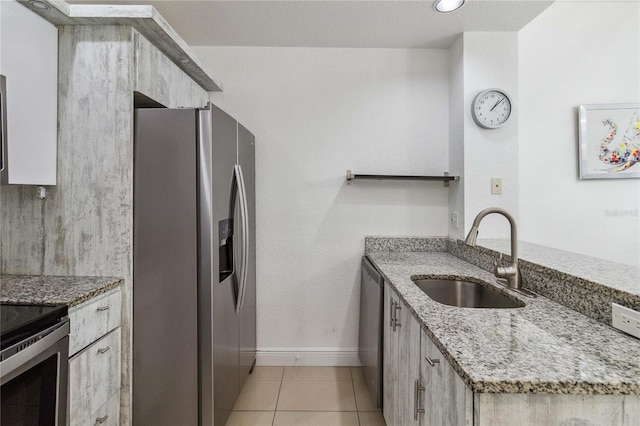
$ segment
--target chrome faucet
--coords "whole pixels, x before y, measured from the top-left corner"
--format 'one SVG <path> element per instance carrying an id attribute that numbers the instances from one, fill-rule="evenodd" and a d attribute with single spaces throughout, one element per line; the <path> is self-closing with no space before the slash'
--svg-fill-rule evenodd
<path id="1" fill-rule="evenodd" d="M 499 278 L 506 278 L 508 287 L 517 290 L 521 290 L 522 284 L 520 271 L 518 266 L 517 243 L 517 228 L 514 218 L 505 210 L 498 208 L 487 208 L 479 213 L 476 217 L 470 230 L 465 240 L 466 244 L 473 247 L 476 243 L 480 223 L 484 217 L 492 213 L 497 213 L 502 215 L 507 218 L 510 224 L 511 236 L 511 265 L 507 266 L 499 266 L 497 261 L 494 261 L 494 275 Z"/>

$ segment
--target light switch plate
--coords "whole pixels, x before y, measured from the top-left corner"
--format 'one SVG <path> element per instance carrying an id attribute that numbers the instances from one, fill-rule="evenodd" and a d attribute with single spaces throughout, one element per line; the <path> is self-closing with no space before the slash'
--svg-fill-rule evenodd
<path id="1" fill-rule="evenodd" d="M 492 178 L 491 181 L 491 193 L 494 194 L 502 194 L 502 182 L 501 178 Z"/>
<path id="2" fill-rule="evenodd" d="M 618 329 L 634 336 L 640 338 L 640 312 L 622 306 L 612 302 L 612 326 Z"/>

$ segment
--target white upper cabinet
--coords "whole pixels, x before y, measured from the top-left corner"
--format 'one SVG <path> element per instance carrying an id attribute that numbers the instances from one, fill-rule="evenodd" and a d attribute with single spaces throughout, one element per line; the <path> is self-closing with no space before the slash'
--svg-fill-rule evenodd
<path id="1" fill-rule="evenodd" d="M 58 31 L 55 26 L 14 0 L 0 0 L 0 73 L 6 77 L 7 153 L 6 171 L 3 172 L 2 182 L 11 184 L 56 185 L 57 123 L 57 91 Z"/>

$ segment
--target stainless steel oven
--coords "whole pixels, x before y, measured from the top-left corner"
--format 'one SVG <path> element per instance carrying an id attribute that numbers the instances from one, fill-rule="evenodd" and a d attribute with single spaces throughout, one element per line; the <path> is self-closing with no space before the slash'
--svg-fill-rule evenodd
<path id="1" fill-rule="evenodd" d="M 1 378 L 0 397 L 0 425 L 38 426 L 51 425 L 64 426 L 67 422 L 69 322 L 66 307 L 54 307 L 2 304 L 0 308 L 2 319 L 2 349 L 0 353 L 0 374 Z"/>

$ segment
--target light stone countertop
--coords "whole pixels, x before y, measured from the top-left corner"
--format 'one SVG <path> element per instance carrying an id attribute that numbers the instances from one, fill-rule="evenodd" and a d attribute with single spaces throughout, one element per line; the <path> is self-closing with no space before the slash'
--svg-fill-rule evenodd
<path id="1" fill-rule="evenodd" d="M 5 275 L 0 275 L 0 301 L 4 303 L 29 304 L 62 304 L 72 307 L 120 286 L 123 282 L 121 278 L 107 277 L 83 277 L 49 276 Z"/>
<path id="2" fill-rule="evenodd" d="M 516 298 L 526 303 L 526 307 L 513 309 L 479 309 L 451 307 L 433 301 L 410 280 L 412 276 L 472 278 L 495 284 L 495 276 L 446 252 L 381 252 L 369 251 L 367 254 L 404 301 L 466 384 L 475 392 L 506 393 L 607 394 L 640 394 L 640 341 L 595 320 L 543 297 L 529 298 L 510 292 Z"/>
<path id="3" fill-rule="evenodd" d="M 520 259 L 575 276 L 621 291 L 640 296 L 640 269 L 633 266 L 584 255 L 522 241 L 518 241 L 518 253 Z M 510 254 L 510 241 L 503 239 L 479 239 L 476 244 L 501 253 Z"/>

